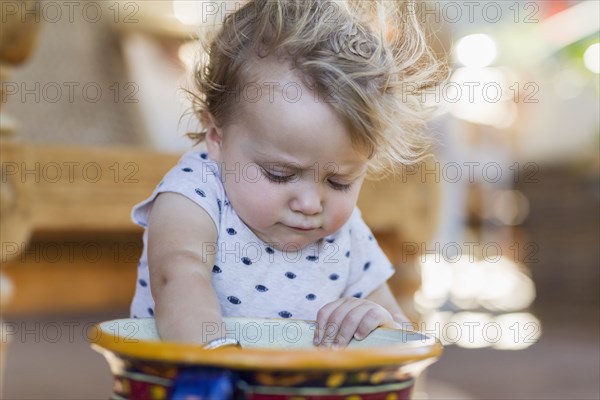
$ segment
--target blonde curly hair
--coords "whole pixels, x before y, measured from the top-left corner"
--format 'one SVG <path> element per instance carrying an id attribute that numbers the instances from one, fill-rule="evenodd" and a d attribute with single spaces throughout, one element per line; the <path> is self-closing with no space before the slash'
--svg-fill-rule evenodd
<path id="1" fill-rule="evenodd" d="M 377 0 L 332 1 L 328 0 L 254 0 L 247 3 L 237 11 L 226 16 L 219 28 L 199 37 L 207 54 L 196 65 L 194 77 L 197 93 L 192 96 L 192 111 L 200 116 L 207 112 L 220 122 L 235 115 L 235 99 L 240 89 L 249 79 L 254 61 L 275 56 L 278 60 L 289 62 L 300 75 L 305 86 L 329 96 L 328 103 L 347 124 L 353 145 L 358 150 L 366 152 L 370 159 L 368 174 L 371 178 L 384 175 L 400 165 L 412 163 L 423 158 L 428 142 L 423 131 L 431 110 L 421 102 L 421 91 L 440 83 L 447 73 L 446 64 L 436 57 L 427 44 L 423 29 L 411 1 Z M 198 133 L 188 133 L 190 138 L 199 142 L 204 140 L 206 133 L 206 129 Z"/>

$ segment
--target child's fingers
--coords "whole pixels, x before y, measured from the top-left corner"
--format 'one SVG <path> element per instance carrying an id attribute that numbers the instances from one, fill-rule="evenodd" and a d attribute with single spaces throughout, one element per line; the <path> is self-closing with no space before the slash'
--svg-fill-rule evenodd
<path id="1" fill-rule="evenodd" d="M 315 345 L 322 344 L 324 339 L 329 338 L 333 339 L 337 336 L 339 328 L 346 314 L 359 305 L 361 304 L 347 298 L 343 298 L 327 304 L 320 309 L 317 315 L 317 333 L 314 341 Z"/>
<path id="2" fill-rule="evenodd" d="M 329 344 L 333 342 L 338 334 L 340 326 L 345 316 L 353 308 L 357 306 L 349 302 L 345 299 L 341 299 L 329 304 L 330 306 L 323 310 L 322 314 L 317 316 L 317 323 L 321 331 L 318 340 L 317 345 Z"/>
<path id="3" fill-rule="evenodd" d="M 330 315 L 344 299 L 339 299 L 335 301 L 327 304 L 320 309 L 317 314 L 316 323 L 316 330 L 313 342 L 315 345 L 319 345 L 322 341 L 325 334 L 328 328 L 326 325 Z"/>
<path id="4" fill-rule="evenodd" d="M 371 308 L 365 313 L 358 326 L 354 335 L 357 340 L 361 340 L 368 336 L 373 330 L 380 326 L 383 326 L 387 324 L 393 323 L 391 316 L 386 310 L 375 308 Z"/>
<path id="5" fill-rule="evenodd" d="M 352 309 L 347 315 L 346 315 L 341 324 L 334 342 L 334 346 L 340 348 L 347 346 L 351 339 L 356 336 L 358 329 L 362 327 L 363 331 L 367 329 L 367 333 L 358 339 L 361 339 L 369 333 L 373 329 L 378 326 L 379 321 L 372 318 L 373 317 L 365 319 L 368 315 L 371 315 L 373 308 L 370 304 L 363 303 Z"/>

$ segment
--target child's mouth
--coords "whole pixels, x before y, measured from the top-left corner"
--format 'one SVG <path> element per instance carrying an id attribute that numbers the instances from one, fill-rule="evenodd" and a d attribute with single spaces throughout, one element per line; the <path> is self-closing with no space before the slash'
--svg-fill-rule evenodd
<path id="1" fill-rule="evenodd" d="M 290 226 L 291 229 L 300 231 L 305 232 L 311 231 L 316 229 L 318 228 L 306 228 L 296 227 Z"/>

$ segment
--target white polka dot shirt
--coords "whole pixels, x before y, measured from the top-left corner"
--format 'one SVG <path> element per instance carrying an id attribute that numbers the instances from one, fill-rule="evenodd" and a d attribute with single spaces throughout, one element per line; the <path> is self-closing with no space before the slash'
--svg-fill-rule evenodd
<path id="1" fill-rule="evenodd" d="M 394 268 L 379 246 L 356 208 L 347 222 L 335 233 L 302 249 L 291 247 L 284 251 L 276 250 L 256 236 L 238 216 L 228 200 L 221 181 L 216 163 L 208 159 L 207 153 L 192 151 L 182 156 L 178 164 L 168 172 L 149 198 L 135 206 L 132 212 L 132 220 L 146 229 L 152 202 L 160 192 L 173 192 L 182 194 L 203 208 L 213 219 L 218 231 L 217 245 L 212 273 L 212 283 L 218 298 L 223 316 L 270 318 L 290 318 L 315 320 L 318 310 L 326 304 L 343 297 L 364 298 L 381 285 L 394 273 Z M 153 317 L 154 303 L 150 290 L 147 257 L 147 229 L 143 236 L 144 248 L 138 267 L 138 277 L 135 295 L 131 307 L 131 315 L 135 318 Z"/>

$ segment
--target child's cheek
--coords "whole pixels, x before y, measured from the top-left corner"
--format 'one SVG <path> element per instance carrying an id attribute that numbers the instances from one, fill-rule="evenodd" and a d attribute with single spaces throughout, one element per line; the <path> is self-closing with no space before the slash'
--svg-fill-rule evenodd
<path id="1" fill-rule="evenodd" d="M 235 198 L 236 209 L 239 215 L 253 228 L 258 228 L 269 225 L 276 222 L 278 211 L 282 206 L 278 203 L 278 195 L 272 188 L 270 184 L 263 179 L 253 182 L 246 181 L 237 183 L 235 187 L 231 191 Z"/>
<path id="2" fill-rule="evenodd" d="M 353 211 L 354 207 L 354 203 L 350 202 L 345 202 L 332 208 L 329 221 L 329 230 L 333 232 L 337 231 L 342 226 L 347 222 L 351 215 Z"/>

